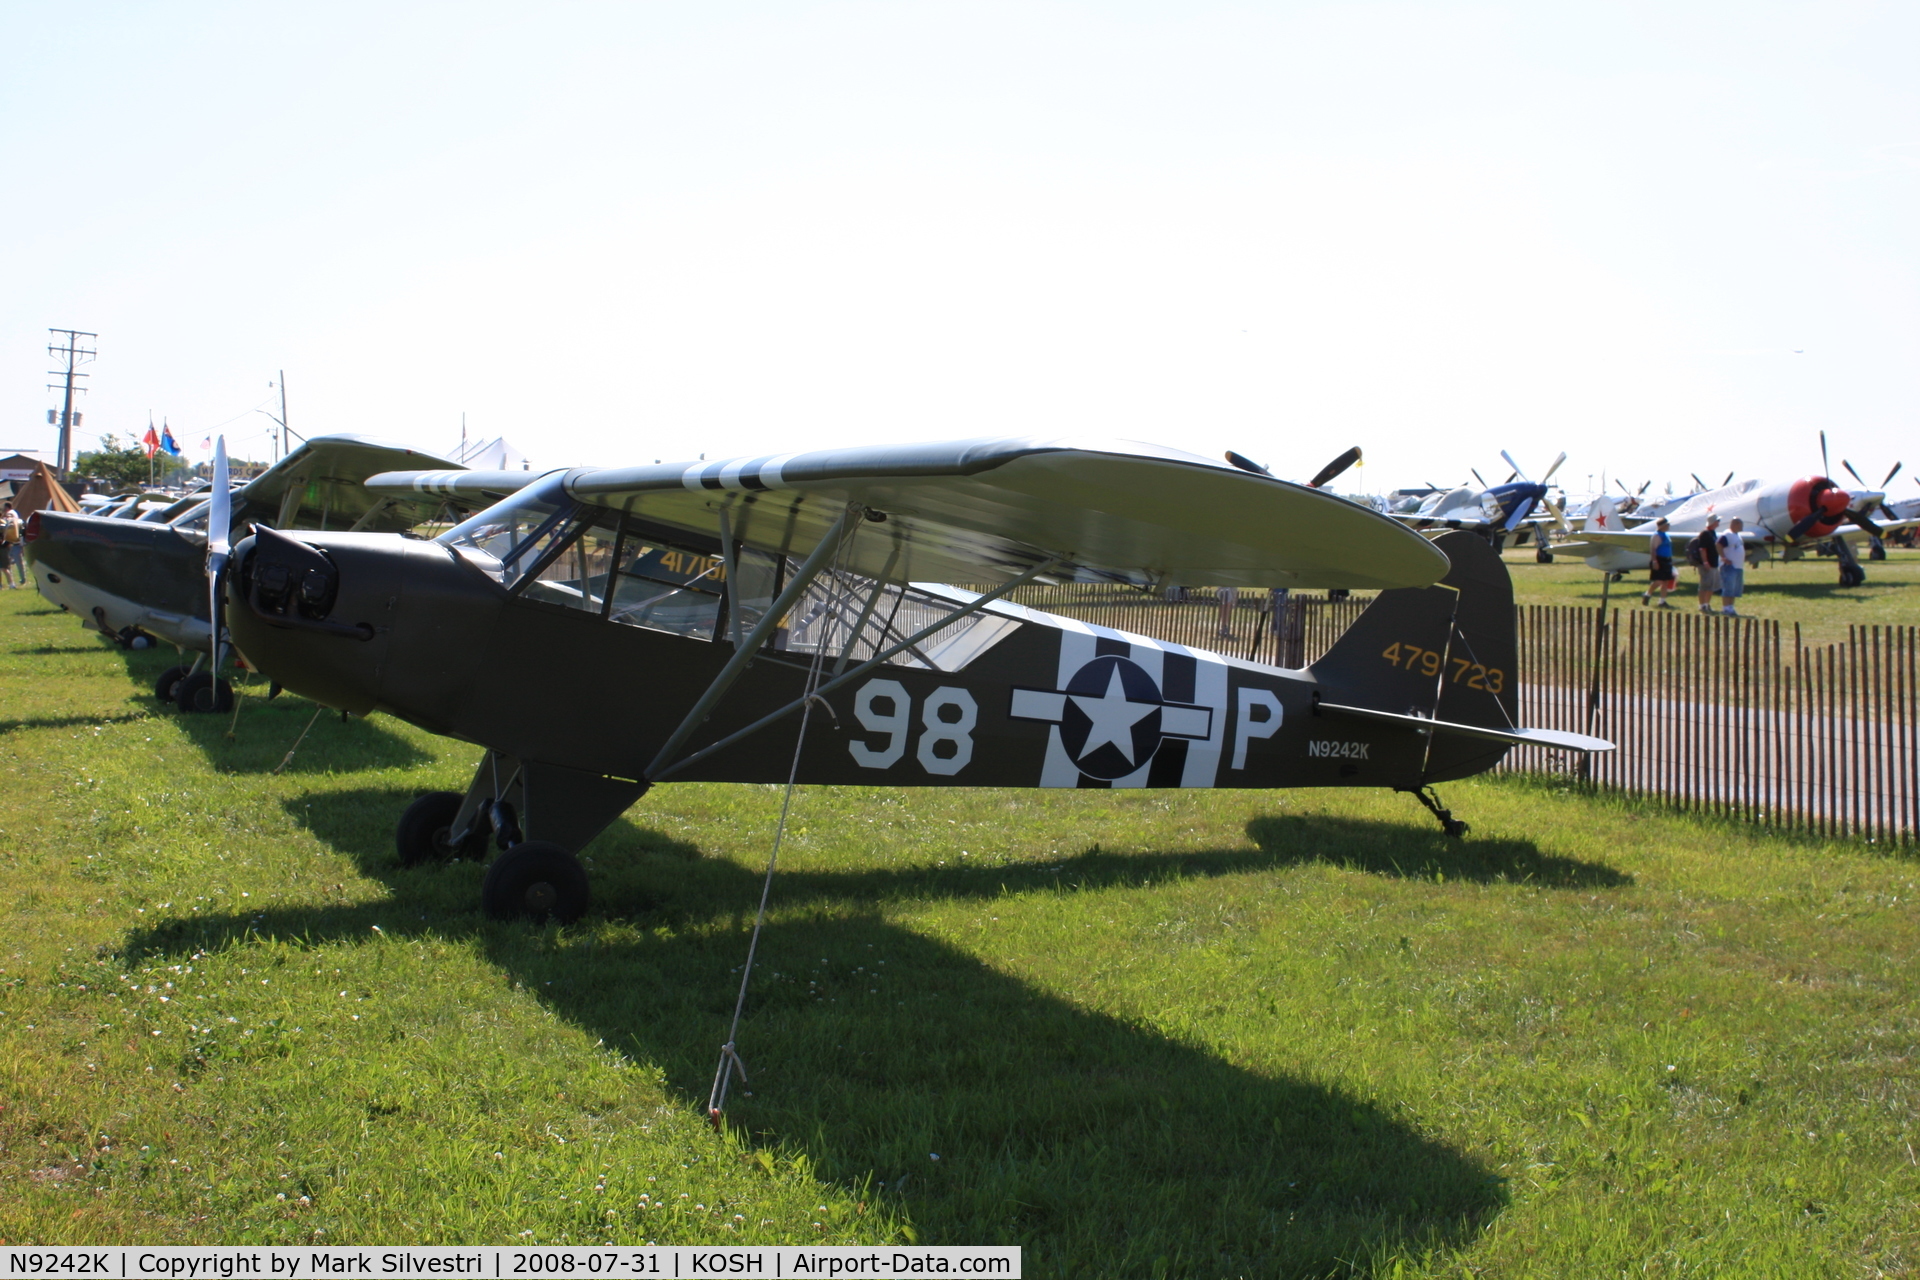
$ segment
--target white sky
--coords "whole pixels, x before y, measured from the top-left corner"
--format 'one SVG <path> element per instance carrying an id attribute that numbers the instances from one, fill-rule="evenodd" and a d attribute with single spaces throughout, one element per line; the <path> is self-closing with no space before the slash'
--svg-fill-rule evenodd
<path id="1" fill-rule="evenodd" d="M 1564 480 L 1805 473 L 1818 467 L 1817 429 L 1874 481 L 1914 444 L 1920 379 L 1920 10 L 1912 4 L 1309 4 L 1103 3 L 42 5 L 0 6 L 0 447 L 50 447 L 47 326 L 99 331 L 82 443 L 165 414 L 190 452 L 221 423 L 238 451 L 264 457 L 268 384 L 284 367 L 296 430 L 362 432 L 445 449 L 460 433 L 504 434 L 544 465 L 613 463 L 896 439 L 1093 432 L 1248 454 L 1302 479 L 1349 443 L 1366 449 L 1365 488 L 1502 476 L 1501 447 L 1534 471 L 1565 448 Z"/>

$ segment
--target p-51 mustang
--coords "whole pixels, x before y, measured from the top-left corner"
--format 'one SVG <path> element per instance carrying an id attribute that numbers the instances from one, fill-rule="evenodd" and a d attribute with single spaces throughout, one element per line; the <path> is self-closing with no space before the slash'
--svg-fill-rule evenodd
<path id="1" fill-rule="evenodd" d="M 1506 569 L 1483 538 L 1454 532 L 1431 542 L 1382 515 L 1323 492 L 1174 451 L 1129 443 L 994 439 L 548 474 L 430 542 L 377 534 L 261 531 L 235 548 L 222 595 L 228 633 L 250 662 L 297 693 L 358 714 L 378 710 L 487 749 L 466 792 L 424 795 L 402 815 L 395 839 L 403 862 L 477 855 L 490 838 L 500 846 L 481 891 L 490 914 L 577 919 L 590 895 L 575 853 L 658 781 L 687 780 L 929 786 L 1162 787 L 1388 786 L 1416 794 L 1455 835 L 1465 833 L 1429 787 L 1487 770 L 1517 743 L 1593 752 L 1611 747 L 1599 739 L 1516 726 L 1515 619 Z M 1004 597 L 1035 580 L 1386 590 L 1323 659 L 1302 672 L 1270 667 L 1037 612 Z M 374 477 L 373 492 L 473 500 L 488 482 L 456 471 Z M 986 583 L 984 594 L 931 582 Z"/>
<path id="2" fill-rule="evenodd" d="M 1433 491 L 1415 510 L 1390 514 L 1417 530 L 1465 530 L 1478 533 L 1499 551 L 1508 545 L 1525 546 L 1532 537 L 1538 559 L 1549 563 L 1553 556 L 1547 545 L 1547 517 L 1563 531 L 1569 528 L 1562 510 L 1549 496 L 1549 481 L 1568 456 L 1563 452 L 1556 456 L 1538 483 L 1527 478 L 1508 452 L 1500 453 L 1513 471 L 1500 485 L 1490 486 L 1474 471 L 1483 486 L 1479 491 L 1464 485 L 1450 491 Z M 1544 508 L 1548 517 L 1534 514 Z"/>
<path id="3" fill-rule="evenodd" d="M 85 626 L 132 648 L 146 648 L 156 639 L 204 654 L 209 650 L 209 599 L 205 573 L 209 521 L 217 504 L 212 489 L 180 500 L 153 521 L 103 514 L 35 513 L 25 530 L 25 557 L 38 590 L 51 602 L 78 615 Z M 351 434 L 314 438 L 250 482 L 227 495 L 227 531 L 243 536 L 256 522 L 272 526 L 397 531 L 407 529 L 447 504 L 419 497 L 369 494 L 361 485 L 369 475 L 406 465 L 457 465 L 404 447 Z M 231 707 L 231 690 L 197 659 L 192 667 L 170 667 L 156 683 L 156 694 L 186 710 L 217 711 Z M 521 473 L 508 473 L 495 497 L 526 483 Z M 461 514 L 493 499 L 479 496 Z"/>

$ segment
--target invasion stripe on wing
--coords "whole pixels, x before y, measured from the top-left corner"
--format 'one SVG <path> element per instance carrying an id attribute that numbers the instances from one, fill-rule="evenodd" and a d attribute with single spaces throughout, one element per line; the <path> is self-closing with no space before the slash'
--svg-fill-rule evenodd
<path id="1" fill-rule="evenodd" d="M 783 467 L 799 454 L 790 453 L 783 455 L 765 455 L 753 458 L 698 463 L 688 467 L 681 476 L 682 486 L 691 491 L 743 490 L 760 491 L 783 487 Z"/>

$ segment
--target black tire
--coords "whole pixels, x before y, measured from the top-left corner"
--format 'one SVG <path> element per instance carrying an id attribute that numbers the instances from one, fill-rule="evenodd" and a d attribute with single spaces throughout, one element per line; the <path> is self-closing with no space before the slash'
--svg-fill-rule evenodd
<path id="1" fill-rule="evenodd" d="M 585 914 L 591 901 L 587 876 L 574 856 L 556 844 L 528 840 L 499 855 L 488 868 L 480 891 L 484 912 L 497 919 L 529 918 L 540 923 L 550 918 L 570 924 Z"/>
<path id="2" fill-rule="evenodd" d="M 174 665 L 163 671 L 155 681 L 154 690 L 156 696 L 162 703 L 174 703 L 176 688 L 181 679 L 188 673 L 189 668 L 181 665 Z"/>
<path id="3" fill-rule="evenodd" d="M 485 828 L 478 828 L 476 841 L 471 834 L 465 845 L 453 845 L 449 840 L 451 824 L 457 816 L 464 798 L 457 792 L 431 792 L 420 796 L 410 804 L 397 823 L 395 833 L 396 847 L 400 863 L 407 866 L 446 861 L 463 856 L 485 845 Z"/>
<path id="4" fill-rule="evenodd" d="M 233 707 L 233 695 L 231 685 L 223 679 L 215 679 L 210 672 L 202 671 L 179 680 L 175 687 L 174 700 L 183 712 L 229 713 Z"/>
<path id="5" fill-rule="evenodd" d="M 1536 563 L 1549 564 L 1554 563 L 1554 554 L 1544 542 L 1537 546 L 1535 555 Z"/>

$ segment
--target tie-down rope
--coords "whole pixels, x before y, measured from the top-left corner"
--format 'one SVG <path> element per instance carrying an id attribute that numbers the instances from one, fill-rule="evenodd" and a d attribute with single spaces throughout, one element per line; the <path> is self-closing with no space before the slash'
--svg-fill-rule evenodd
<path id="1" fill-rule="evenodd" d="M 723 1128 L 722 1113 L 735 1078 L 744 1087 L 747 1083 L 746 1067 L 737 1050 L 737 1037 L 765 919 L 773 880 L 796 785 L 798 770 L 814 703 L 832 708 L 814 693 L 820 683 L 827 646 L 827 630 L 822 626 L 807 677 L 802 715 L 780 813 L 766 869 L 756 917 L 726 1042 L 722 1045 L 709 1098 L 708 1118 L 717 1130 Z M 832 580 L 842 591 L 822 617 L 838 617 L 841 604 L 852 595 L 850 588 L 844 586 L 841 571 L 858 529 L 847 535 L 836 552 Z M 874 591 L 884 590 L 885 583 L 875 582 Z M 857 637 L 849 637 L 848 647 Z"/>

